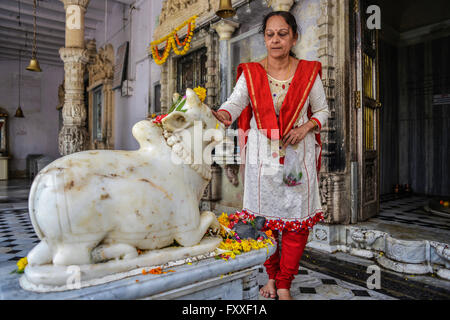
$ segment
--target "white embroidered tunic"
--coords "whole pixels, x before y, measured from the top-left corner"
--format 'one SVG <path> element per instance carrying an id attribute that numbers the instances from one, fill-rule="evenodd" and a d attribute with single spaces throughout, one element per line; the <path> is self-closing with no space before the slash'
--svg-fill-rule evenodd
<path id="1" fill-rule="evenodd" d="M 302 228 L 311 228 L 321 217 L 322 211 L 317 174 L 316 163 L 320 153 L 320 147 L 316 141 L 314 133 L 318 133 L 327 120 L 329 113 L 326 97 L 321 79 L 317 76 L 309 95 L 294 125 L 294 129 L 309 121 L 307 114 L 308 106 L 311 105 L 312 116 L 320 126 L 307 134 L 303 140 L 296 144 L 287 147 L 296 150 L 302 173 L 301 185 L 289 186 L 283 182 L 283 166 L 279 161 L 279 157 L 285 155 L 278 150 L 281 143 L 269 139 L 258 130 L 253 114 L 250 123 L 250 131 L 248 137 L 245 164 L 245 175 L 243 209 L 256 216 L 262 216 L 267 219 L 266 226 L 272 221 L 272 229 L 283 230 L 289 226 L 288 230 L 298 230 Z M 219 110 L 229 111 L 233 123 L 251 101 L 249 96 L 245 77 L 243 73 L 238 80 L 232 94 Z M 293 77 L 284 81 L 277 80 L 267 75 L 277 118 Z"/>

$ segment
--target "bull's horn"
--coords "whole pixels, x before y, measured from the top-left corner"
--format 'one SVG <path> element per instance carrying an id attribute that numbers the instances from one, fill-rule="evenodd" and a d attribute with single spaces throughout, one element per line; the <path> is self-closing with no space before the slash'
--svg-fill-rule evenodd
<path id="1" fill-rule="evenodd" d="M 191 107 L 195 106 L 199 107 L 202 105 L 200 100 L 198 96 L 192 89 L 188 88 L 187 87 L 186 94 L 186 101 L 187 106 Z"/>

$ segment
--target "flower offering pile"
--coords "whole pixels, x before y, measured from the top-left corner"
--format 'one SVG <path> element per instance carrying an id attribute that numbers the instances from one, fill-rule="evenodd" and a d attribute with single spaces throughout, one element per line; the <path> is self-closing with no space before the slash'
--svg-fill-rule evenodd
<path id="1" fill-rule="evenodd" d="M 225 260 L 234 259 L 236 255 L 239 255 L 243 252 L 248 252 L 251 250 L 258 250 L 264 248 L 268 248 L 269 245 L 274 245 L 274 240 L 271 229 L 265 232 L 265 237 L 261 236 L 256 239 L 240 237 L 238 233 L 231 229 L 238 223 L 246 224 L 252 227 L 255 227 L 255 216 L 244 211 L 228 215 L 224 212 L 218 219 L 221 226 L 220 236 L 221 235 L 223 239 L 217 250 L 221 253 L 215 258 Z"/>

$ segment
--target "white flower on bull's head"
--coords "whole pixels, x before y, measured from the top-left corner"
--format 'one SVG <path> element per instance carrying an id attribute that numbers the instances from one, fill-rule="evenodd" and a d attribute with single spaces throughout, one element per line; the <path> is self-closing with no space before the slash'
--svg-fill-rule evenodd
<path id="1" fill-rule="evenodd" d="M 212 161 L 211 156 L 212 149 L 223 140 L 225 129 L 224 125 L 215 118 L 209 107 L 201 102 L 198 96 L 193 90 L 188 88 L 186 91 L 186 102 L 181 111 L 173 111 L 166 116 L 161 122 L 166 135 L 174 136 L 176 141 L 180 141 L 180 146 L 174 147 L 175 151 L 181 148 L 186 151 L 189 150 L 189 155 L 184 155 L 183 158 L 186 162 L 186 158 L 195 164 L 211 164 Z"/>

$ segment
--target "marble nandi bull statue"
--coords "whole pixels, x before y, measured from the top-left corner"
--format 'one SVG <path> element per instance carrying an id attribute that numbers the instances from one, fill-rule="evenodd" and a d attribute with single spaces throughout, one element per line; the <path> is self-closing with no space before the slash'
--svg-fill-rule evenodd
<path id="1" fill-rule="evenodd" d="M 173 111 L 163 118 L 159 124 L 151 120 L 143 120 L 134 125 L 132 132 L 141 147 L 135 151 L 95 150 L 79 152 L 58 159 L 47 166 L 37 175 L 31 187 L 29 198 L 29 212 L 33 226 L 41 242 L 28 253 L 28 265 L 24 272 L 27 283 L 63 286 L 67 277 L 65 267 L 72 265 L 83 266 L 82 273 L 87 280 L 142 267 L 165 263 L 170 259 L 178 259 L 212 251 L 220 244 L 220 237 L 209 237 L 205 243 L 201 242 L 208 230 L 218 231 L 220 226 L 213 212 L 199 212 L 199 202 L 211 177 L 211 149 L 223 139 L 224 126 L 216 120 L 209 108 L 201 102 L 193 90 L 187 89 L 184 111 Z M 175 241 L 181 246 L 165 251 L 157 250 L 170 246 Z M 138 255 L 138 250 L 151 250 L 146 254 Z M 106 270 L 98 265 L 108 265 Z"/>

